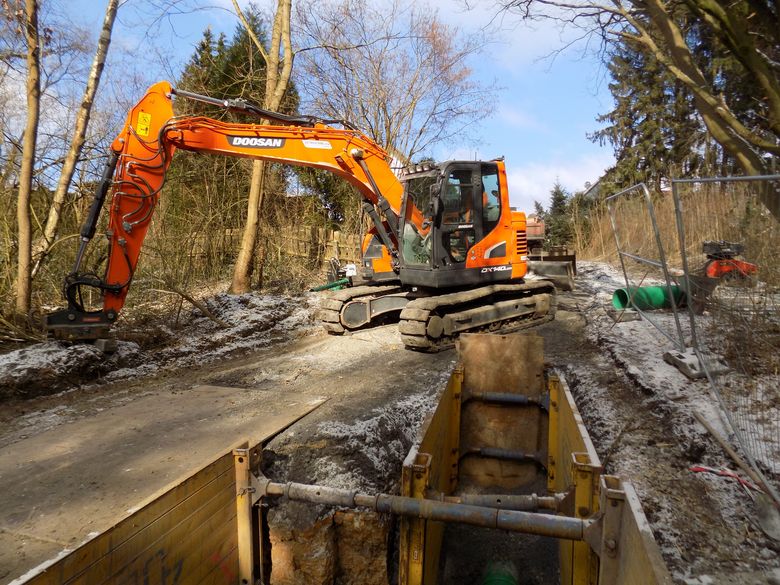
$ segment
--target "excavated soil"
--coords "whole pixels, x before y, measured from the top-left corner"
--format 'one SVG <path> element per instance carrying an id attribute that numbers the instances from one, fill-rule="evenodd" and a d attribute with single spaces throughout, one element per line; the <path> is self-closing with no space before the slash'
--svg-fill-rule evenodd
<path id="1" fill-rule="evenodd" d="M 187 389 L 202 383 L 235 388 L 262 399 L 263 393 L 282 388 L 290 397 L 328 397 L 328 402 L 275 438 L 263 453 L 263 472 L 276 481 L 300 481 L 375 492 L 396 490 L 402 461 L 422 420 L 433 406 L 435 394 L 450 374 L 457 358 L 453 350 L 431 355 L 404 350 L 394 325 L 335 338 L 312 330 L 310 322 L 300 316 L 317 302 L 277 299 L 272 306 L 278 314 L 248 324 L 224 311 L 220 316 L 239 331 L 233 340 L 223 330 L 218 340 L 210 322 L 195 315 L 201 341 L 155 350 L 168 360 L 162 365 L 141 348 L 131 352 L 133 365 L 107 372 L 99 357 L 82 358 L 87 365 L 68 369 L 58 378 L 55 366 L 40 365 L 59 393 L 41 397 L 41 383 L 28 393 L 21 371 L 35 378 L 35 369 L 15 358 L 0 363 L 1 394 L 7 397 L 0 418 L 0 448 L 7 449 L 35 434 L 85 418 L 150 393 L 179 391 L 182 411 L 187 412 Z M 779 546 L 763 534 L 756 523 L 755 504 L 737 484 L 723 478 L 689 472 L 691 465 L 734 466 L 692 417 L 694 407 L 712 413 L 706 386 L 690 382 L 660 359 L 663 343 L 648 342 L 647 324 L 640 322 L 614 324 L 605 314 L 605 290 L 621 283 L 598 265 L 584 266 L 574 292 L 561 294 L 557 319 L 535 330 L 545 338 L 546 362 L 564 372 L 607 471 L 633 481 L 675 582 L 695 584 L 780 584 Z M 396 529 L 392 521 L 365 514 L 273 502 L 267 516 L 273 545 L 273 583 L 386 583 L 393 578 L 396 560 L 391 553 Z M 18 575 L 0 554 L 0 583 Z M 448 576 L 448 583 L 472 583 L 476 575 L 463 573 L 463 580 Z M 55 361 L 66 359 L 53 348 L 45 353 Z M 104 384 L 94 381 L 95 367 L 108 379 Z M 255 344 L 251 330 L 253 326 L 265 336 Z M 543 583 L 528 574 L 521 583 Z M 468 547 L 464 547 L 464 566 L 468 566 Z"/>
<path id="2" fill-rule="evenodd" d="M 763 534 L 757 522 L 755 503 L 737 483 L 688 470 L 693 465 L 734 467 L 733 463 L 693 417 L 693 409 L 706 412 L 713 401 L 704 382 L 693 383 L 659 359 L 666 343 L 658 340 L 656 348 L 640 342 L 649 330 L 654 341 L 661 337 L 645 322 L 614 323 L 607 315 L 601 287 L 594 283 L 605 275 L 597 267 L 586 267 L 578 282 L 578 290 L 562 297 L 556 322 L 539 329 L 546 341 L 546 359 L 564 373 L 607 473 L 620 475 L 634 483 L 665 560 L 676 582 L 695 584 L 749 584 L 780 583 L 780 546 Z"/>

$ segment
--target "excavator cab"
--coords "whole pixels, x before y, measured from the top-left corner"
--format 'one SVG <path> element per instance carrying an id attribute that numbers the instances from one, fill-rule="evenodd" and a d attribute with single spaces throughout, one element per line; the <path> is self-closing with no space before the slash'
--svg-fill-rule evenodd
<path id="1" fill-rule="evenodd" d="M 502 161 L 452 161 L 438 165 L 418 165 L 401 177 L 404 187 L 400 232 L 401 279 L 403 283 L 439 289 L 477 283 L 502 281 L 517 277 L 514 266 L 521 262 L 515 246 L 516 237 L 511 225 L 511 212 L 509 208 L 504 166 Z M 424 214 L 422 223 L 415 216 L 416 212 Z"/>

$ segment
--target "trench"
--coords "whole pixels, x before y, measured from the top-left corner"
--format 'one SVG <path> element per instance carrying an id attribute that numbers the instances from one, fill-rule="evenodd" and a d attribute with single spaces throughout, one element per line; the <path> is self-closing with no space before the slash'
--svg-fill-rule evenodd
<path id="1" fill-rule="evenodd" d="M 307 584 L 320 585 L 351 584 L 384 585 L 398 583 L 399 549 L 399 524 L 395 517 L 368 511 L 338 509 L 292 501 L 281 501 L 270 497 L 261 513 L 264 546 L 263 571 L 272 585 Z M 464 583 L 515 583 L 527 585 L 560 583 L 558 542 L 552 538 L 453 523 L 445 525 L 438 570 L 440 585 L 456 585 Z M 511 491 L 511 495 L 547 495 L 544 477 L 539 477 L 533 483 Z M 487 494 L 506 493 L 506 489 L 463 484 L 459 491 L 471 494 L 483 493 Z"/>
<path id="2" fill-rule="evenodd" d="M 263 450 L 261 472 L 272 481 L 322 485 L 368 493 L 399 493 L 403 463 L 411 449 L 417 449 L 421 426 L 428 425 L 442 399 L 444 379 L 433 385 L 430 380 L 379 408 L 371 398 L 358 397 L 334 419 L 334 413 L 323 407 L 267 444 Z M 312 585 L 353 584 L 383 585 L 399 582 L 399 519 L 369 511 L 342 509 L 270 497 L 264 501 L 262 512 L 265 544 L 263 571 L 271 585 L 308 584 Z M 557 539 L 460 524 L 445 524 L 443 528 L 441 553 L 438 558 L 438 584 L 474 583 L 503 573 L 513 576 L 516 584 L 560 583 Z M 545 466 L 533 461 L 498 461 L 461 455 L 457 485 L 452 495 L 468 494 L 547 495 Z M 506 412 L 497 412 L 496 407 L 479 401 L 463 406 L 461 450 L 496 439 L 480 432 L 491 426 L 486 421 L 498 422 L 497 435 L 507 434 L 515 442 L 519 437 L 531 442 L 522 447 L 530 453 L 546 442 L 546 417 L 540 406 L 513 406 Z M 540 354 L 533 364 L 541 371 L 543 360 Z M 539 392 L 544 380 L 537 380 Z M 516 429 L 502 434 L 502 428 Z"/>

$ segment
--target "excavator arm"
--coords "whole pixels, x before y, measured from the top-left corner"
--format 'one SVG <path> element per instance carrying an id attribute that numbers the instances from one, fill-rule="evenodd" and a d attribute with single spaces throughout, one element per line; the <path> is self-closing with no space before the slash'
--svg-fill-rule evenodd
<path id="1" fill-rule="evenodd" d="M 172 99 L 177 93 L 168 82 L 160 82 L 151 87 L 129 114 L 123 129 L 112 144 L 110 156 L 81 234 L 81 241 L 73 271 L 65 278 L 64 293 L 69 308 L 47 315 L 46 326 L 57 337 L 73 340 L 104 338 L 122 308 L 137 266 L 139 255 L 162 189 L 168 167 L 177 149 L 262 160 L 327 170 L 341 177 L 354 186 L 363 197 L 365 206 L 373 220 L 375 233 L 394 259 L 397 255 L 396 235 L 404 190 L 390 166 L 388 154 L 369 138 L 346 124 L 341 128 L 335 128 L 313 118 L 289 116 L 269 112 L 242 102 L 215 99 L 186 92 L 177 92 L 182 96 L 252 113 L 277 123 L 248 124 L 223 122 L 205 117 L 174 117 Z M 104 277 L 80 272 L 87 244 L 94 236 L 100 212 L 109 193 L 111 197 L 107 235 L 109 243 L 108 263 Z M 99 289 L 103 296 L 103 310 L 86 311 L 80 294 L 83 286 Z M 412 220 L 422 225 L 423 217 L 415 208 Z"/>

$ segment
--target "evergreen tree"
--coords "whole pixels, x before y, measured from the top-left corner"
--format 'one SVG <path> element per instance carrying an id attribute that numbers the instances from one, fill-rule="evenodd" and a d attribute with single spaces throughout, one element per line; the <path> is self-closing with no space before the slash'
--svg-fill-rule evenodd
<path id="1" fill-rule="evenodd" d="M 609 87 L 615 101 L 614 110 L 596 119 L 608 125 L 589 136 L 594 141 L 612 144 L 617 163 L 608 173 L 607 182 L 621 188 L 643 182 L 658 190 L 669 177 L 697 173 L 701 163 L 701 149 L 705 136 L 702 126 L 694 114 L 689 93 L 647 52 L 624 43 L 613 52 L 609 65 L 613 80 Z"/>
<path id="2" fill-rule="evenodd" d="M 164 197 L 161 201 L 162 212 L 157 215 L 161 245 L 165 245 L 167 233 L 172 241 L 178 240 L 174 234 L 191 233 L 199 240 L 199 275 L 209 278 L 224 278 L 234 261 L 239 231 L 246 221 L 246 195 L 249 189 L 251 162 L 241 158 L 201 155 L 179 150 L 168 172 Z M 180 89 L 218 98 L 242 99 L 257 104 L 262 104 L 265 90 L 265 62 L 243 26 L 239 25 L 231 37 L 216 36 L 207 28 L 175 85 Z M 296 203 L 286 198 L 288 170 L 281 165 L 269 165 L 266 195 L 269 204 L 268 217 L 264 218 L 261 229 L 269 233 L 276 229 L 276 222 L 291 214 Z M 177 115 L 204 116 L 234 122 L 260 123 L 258 116 L 227 111 L 223 108 L 184 98 L 176 98 L 175 107 Z M 267 39 L 264 20 L 256 7 L 250 5 L 245 15 L 260 40 Z M 299 96 L 291 86 L 281 108 L 285 113 L 296 112 Z M 187 271 L 187 265 L 162 261 L 166 269 Z M 160 250 L 161 257 L 172 257 L 172 250 Z"/>
<path id="3" fill-rule="evenodd" d="M 554 186 L 550 193 L 550 206 L 544 217 L 545 221 L 546 241 L 549 246 L 564 246 L 571 243 L 573 233 L 569 208 L 569 201 L 570 195 L 562 186 L 558 180 Z"/>
<path id="4" fill-rule="evenodd" d="M 714 175 L 726 176 L 739 172 L 736 162 L 708 133 L 690 91 L 650 54 L 646 46 L 627 38 L 613 48 L 608 66 L 613 80 L 609 87 L 615 102 L 614 110 L 597 118 L 607 126 L 590 135 L 591 140 L 612 144 L 617 162 L 605 177 L 605 192 L 643 182 L 657 189 L 669 178 Z M 709 85 L 746 129 L 757 135 L 769 136 L 772 132 L 770 122 L 765 112 L 765 93 L 737 56 L 740 52 L 723 44 L 723 39 L 702 18 L 701 7 L 693 3 L 682 3 L 673 6 L 673 17 L 683 34 L 694 61 Z M 755 37 L 758 45 L 777 37 L 770 20 L 763 20 L 750 17 L 757 28 L 764 29 L 764 34 Z M 729 9 L 743 15 L 748 14 L 758 6 L 738 1 Z M 767 54 L 776 55 L 777 44 L 761 49 Z"/>

